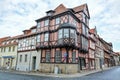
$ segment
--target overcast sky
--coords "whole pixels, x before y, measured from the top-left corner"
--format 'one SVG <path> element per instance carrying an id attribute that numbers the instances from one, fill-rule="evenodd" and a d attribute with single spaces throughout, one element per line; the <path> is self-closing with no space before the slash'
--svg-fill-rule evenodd
<path id="1" fill-rule="evenodd" d="M 45 12 L 51 9 L 55 9 L 58 5 L 62 3 L 63 4 L 68 8 L 70 8 L 78 6 L 82 4 L 87 3 L 88 4 L 89 12 L 91 17 L 90 22 L 90 28 L 97 27 L 97 31 L 100 36 L 105 40 L 113 43 L 113 47 L 114 51 L 120 51 L 120 15 L 120 8 L 119 10 L 120 4 L 120 0 L 0 0 L 0 37 L 11 36 L 13 36 L 21 34 L 23 30 L 28 29 L 32 26 L 36 25 L 35 20 L 46 15 L 46 13 Z"/>

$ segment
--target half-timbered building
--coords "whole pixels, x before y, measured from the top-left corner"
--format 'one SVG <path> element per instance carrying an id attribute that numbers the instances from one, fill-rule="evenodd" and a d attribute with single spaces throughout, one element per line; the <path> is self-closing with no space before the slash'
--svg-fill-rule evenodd
<path id="1" fill-rule="evenodd" d="M 46 16 L 36 20 L 37 24 L 37 44 L 36 49 L 41 52 L 41 58 L 40 71 L 45 72 L 53 72 L 56 66 L 57 67 L 58 67 L 60 72 L 65 73 L 72 73 L 80 71 L 88 68 L 88 39 L 89 21 L 90 17 L 88 9 L 87 4 L 85 4 L 72 8 L 67 8 L 62 4 L 61 3 L 58 7 L 53 10 L 50 10 L 46 12 L 47 14 Z"/>
<path id="2" fill-rule="evenodd" d="M 36 26 L 31 27 L 30 29 L 22 31 L 25 33 L 23 35 L 18 38 L 18 50 L 17 61 L 17 65 L 16 70 L 25 71 L 35 71 L 39 69 L 40 59 L 40 52 L 39 54 L 36 50 Z"/>
<path id="3" fill-rule="evenodd" d="M 95 29 L 97 28 L 92 28 L 94 29 L 90 29 L 89 32 L 89 54 L 88 58 L 89 64 L 89 69 L 95 69 L 95 54 L 96 42 L 96 38 L 95 34 L 96 36 Z"/>

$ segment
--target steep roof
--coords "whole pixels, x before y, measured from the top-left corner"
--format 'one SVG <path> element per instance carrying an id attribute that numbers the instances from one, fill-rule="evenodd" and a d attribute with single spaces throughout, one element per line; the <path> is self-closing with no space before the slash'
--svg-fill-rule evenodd
<path id="1" fill-rule="evenodd" d="M 73 8 L 74 11 L 77 12 L 82 11 L 86 8 L 88 12 L 88 16 L 90 19 L 90 16 L 87 4 L 85 4 L 87 3 L 83 4 L 79 6 Z"/>
<path id="2" fill-rule="evenodd" d="M 73 10 L 76 12 L 81 11 L 85 8 L 87 4 L 83 4 L 81 5 L 73 8 Z"/>
<path id="3" fill-rule="evenodd" d="M 54 15 L 67 11 L 67 8 L 62 4 L 59 5 L 59 6 L 54 9 L 55 13 Z"/>
<path id="4" fill-rule="evenodd" d="M 10 36 L 6 37 L 0 38 L 0 44 L 5 40 L 11 37 Z"/>

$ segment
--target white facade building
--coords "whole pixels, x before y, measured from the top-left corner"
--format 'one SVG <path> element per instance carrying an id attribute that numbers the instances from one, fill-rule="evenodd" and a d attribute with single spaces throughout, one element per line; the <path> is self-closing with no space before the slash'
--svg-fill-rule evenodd
<path id="1" fill-rule="evenodd" d="M 35 71 L 41 69 L 39 68 L 41 57 L 41 52 L 36 50 L 36 43 L 37 39 L 36 41 L 37 38 L 35 33 L 36 27 L 33 27 L 29 30 L 24 30 L 24 35 L 19 38 L 18 39 L 18 50 L 17 61 L 17 65 L 16 70 L 25 71 Z"/>

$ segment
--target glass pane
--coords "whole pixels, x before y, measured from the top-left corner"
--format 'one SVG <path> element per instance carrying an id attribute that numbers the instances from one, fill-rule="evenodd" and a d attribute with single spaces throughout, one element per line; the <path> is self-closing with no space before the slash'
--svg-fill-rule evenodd
<path id="1" fill-rule="evenodd" d="M 48 41 L 48 33 L 46 33 L 45 36 L 45 41 Z"/>
<path id="2" fill-rule="evenodd" d="M 49 20 L 45 20 L 45 26 L 48 26 L 49 22 Z"/>
<path id="3" fill-rule="evenodd" d="M 37 42 L 40 42 L 40 35 L 37 35 Z"/>
<path id="4" fill-rule="evenodd" d="M 57 50 L 55 54 L 55 62 L 61 62 L 61 54 L 60 50 Z"/>
<path id="5" fill-rule="evenodd" d="M 38 22 L 37 25 L 38 29 L 41 25 L 40 22 Z"/>
<path id="6" fill-rule="evenodd" d="M 82 31 L 85 36 L 85 26 L 86 25 L 82 24 Z"/>
<path id="7" fill-rule="evenodd" d="M 50 51 L 46 51 L 46 62 L 50 62 Z"/>
<path id="8" fill-rule="evenodd" d="M 58 34 L 60 40 L 61 37 L 62 39 L 62 31 L 64 29 L 62 29 L 60 30 L 59 31 L 59 36 Z"/>
<path id="9" fill-rule="evenodd" d="M 59 24 L 60 22 L 60 18 L 56 18 L 56 24 Z"/>
<path id="10" fill-rule="evenodd" d="M 69 36 L 69 29 L 64 29 L 64 38 L 68 38 Z"/>
<path id="11" fill-rule="evenodd" d="M 70 36 L 71 38 L 75 38 L 75 31 L 72 29 L 70 29 Z"/>

